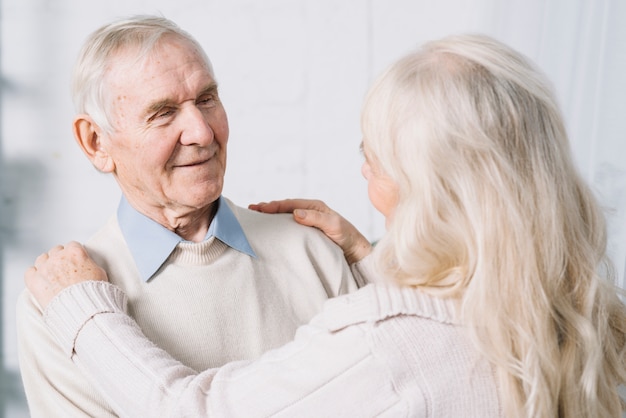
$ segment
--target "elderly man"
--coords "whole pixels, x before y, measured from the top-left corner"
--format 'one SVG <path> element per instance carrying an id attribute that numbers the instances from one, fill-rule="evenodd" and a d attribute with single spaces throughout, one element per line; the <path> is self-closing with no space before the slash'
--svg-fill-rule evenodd
<path id="1" fill-rule="evenodd" d="M 201 48 L 193 38 L 165 18 L 139 17 L 104 26 L 88 38 L 77 63 L 72 87 L 78 114 L 73 122 L 75 139 L 98 171 L 112 173 L 124 194 L 116 214 L 86 245 L 91 256 L 107 271 L 110 281 L 122 288 L 129 297 L 129 311 L 149 338 L 186 365 L 198 370 L 219 366 L 231 360 L 254 358 L 264 351 L 290 341 L 297 327 L 317 313 L 326 299 L 358 288 L 340 249 L 316 230 L 295 224 L 289 215 L 267 215 L 238 207 L 221 195 L 226 164 L 228 124 L 210 62 Z M 55 343 L 43 323 L 41 310 L 27 291 L 17 303 L 21 371 L 32 417 L 115 417 L 107 401 L 96 392 L 97 382 L 88 381 Z"/>

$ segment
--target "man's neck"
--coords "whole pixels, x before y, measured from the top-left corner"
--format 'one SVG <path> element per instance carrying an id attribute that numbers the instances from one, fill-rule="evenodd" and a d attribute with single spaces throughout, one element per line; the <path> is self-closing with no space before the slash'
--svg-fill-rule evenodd
<path id="1" fill-rule="evenodd" d="M 129 200 L 129 203 L 139 212 L 153 220 L 168 229 L 174 232 L 185 240 L 193 242 L 200 242 L 204 240 L 208 231 L 211 222 L 217 211 L 219 200 L 215 200 L 209 205 L 203 208 L 188 210 L 175 209 L 160 207 L 159 208 L 151 207 L 146 208 L 135 204 Z"/>
<path id="2" fill-rule="evenodd" d="M 194 212 L 192 217 L 188 216 L 182 220 L 187 222 L 179 223 L 179 226 L 174 228 L 173 231 L 187 241 L 196 242 L 202 242 L 205 238 L 212 220 L 214 218 L 218 205 L 217 201 L 215 201 L 207 208 L 198 212 Z"/>

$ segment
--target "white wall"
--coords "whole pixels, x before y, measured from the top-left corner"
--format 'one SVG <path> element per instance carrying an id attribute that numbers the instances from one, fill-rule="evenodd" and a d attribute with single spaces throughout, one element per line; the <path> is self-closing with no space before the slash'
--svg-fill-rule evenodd
<path id="1" fill-rule="evenodd" d="M 424 41 L 457 32 L 484 32 L 503 40 L 532 58 L 552 79 L 562 106 L 579 166 L 607 205 L 614 209 L 611 221 L 612 246 L 618 267 L 623 270 L 626 252 L 626 164 L 625 160 L 626 105 L 623 99 L 626 88 L 626 2 L 615 0 L 437 0 L 212 0 L 143 1 L 121 0 L 0 0 L 0 56 L 2 91 L 0 106 L 0 277 L 3 281 L 2 299 L 4 368 L 1 390 L 9 415 L 20 416 L 21 402 L 8 400 L 19 388 L 11 374 L 17 372 L 14 317 L 15 300 L 22 287 L 22 273 L 39 253 L 60 242 L 87 239 L 115 209 L 120 194 L 112 178 L 96 173 L 74 144 L 70 128 L 73 113 L 69 97 L 69 73 L 80 45 L 89 32 L 112 19 L 134 13 L 160 13 L 176 21 L 204 45 L 214 64 L 231 127 L 225 194 L 239 204 L 286 197 L 321 198 L 345 215 L 373 240 L 382 233 L 383 221 L 368 205 L 365 184 L 360 175 L 359 132 L 359 108 L 371 79 L 392 61 Z"/>

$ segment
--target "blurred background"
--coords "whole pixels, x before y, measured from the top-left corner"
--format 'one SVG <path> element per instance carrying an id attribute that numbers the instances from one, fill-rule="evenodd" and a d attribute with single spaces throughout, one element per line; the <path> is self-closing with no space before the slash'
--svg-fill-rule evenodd
<path id="1" fill-rule="evenodd" d="M 85 241 L 114 211 L 121 195 L 112 177 L 96 172 L 75 144 L 71 131 L 73 112 L 69 91 L 70 72 L 81 44 L 90 32 L 114 19 L 133 14 L 160 14 L 173 20 L 197 38 L 213 62 L 231 127 L 224 194 L 239 205 L 289 197 L 320 198 L 344 215 L 374 241 L 382 234 L 384 223 L 368 204 L 365 181 L 361 177 L 359 114 L 364 95 L 372 79 L 396 59 L 427 40 L 462 32 L 481 32 L 497 37 L 530 57 L 551 78 L 565 118 L 577 164 L 604 204 L 609 220 L 611 253 L 623 282 L 626 253 L 626 101 L 626 2 L 619 0 L 262 0 L 89 0 L 0 0 L 0 417 L 29 417 L 19 377 L 15 336 L 15 302 L 23 287 L 22 275 L 38 254 L 57 244 L 73 240 Z"/>

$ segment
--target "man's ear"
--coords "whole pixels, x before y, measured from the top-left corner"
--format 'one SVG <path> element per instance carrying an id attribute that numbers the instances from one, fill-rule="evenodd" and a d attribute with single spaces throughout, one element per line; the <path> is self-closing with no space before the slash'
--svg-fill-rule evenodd
<path id="1" fill-rule="evenodd" d="M 75 117 L 73 125 L 74 136 L 77 142 L 87 157 L 98 170 L 105 173 L 112 173 L 115 169 L 115 163 L 104 147 L 103 141 L 102 130 L 89 115 L 81 114 Z"/>

